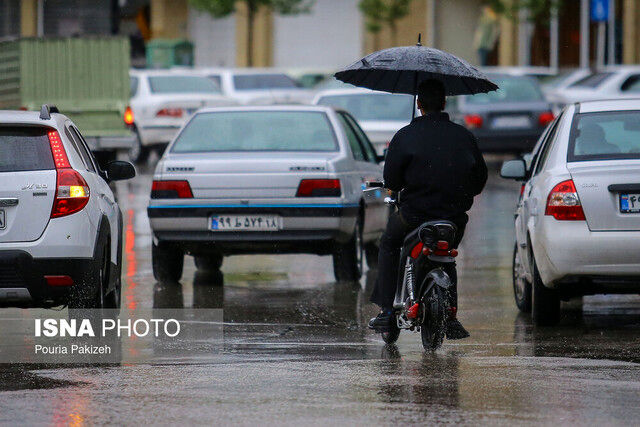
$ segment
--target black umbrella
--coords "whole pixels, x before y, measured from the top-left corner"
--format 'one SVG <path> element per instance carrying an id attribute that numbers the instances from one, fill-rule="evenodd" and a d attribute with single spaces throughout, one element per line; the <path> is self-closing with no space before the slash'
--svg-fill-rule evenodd
<path id="1" fill-rule="evenodd" d="M 335 74 L 336 79 L 357 86 L 387 92 L 417 95 L 417 86 L 425 79 L 437 79 L 444 84 L 447 95 L 467 95 L 479 93 L 484 93 L 498 89 L 497 85 L 493 83 L 482 73 L 465 61 L 449 53 L 437 49 L 421 46 L 420 35 L 417 46 L 396 47 L 374 52 Z"/>

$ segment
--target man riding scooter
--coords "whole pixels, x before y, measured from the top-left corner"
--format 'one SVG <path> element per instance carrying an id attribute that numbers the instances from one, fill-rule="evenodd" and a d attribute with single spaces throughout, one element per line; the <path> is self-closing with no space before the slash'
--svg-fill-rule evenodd
<path id="1" fill-rule="evenodd" d="M 418 88 L 418 106 L 422 116 L 414 119 L 409 125 L 398 131 L 390 143 L 385 162 L 384 173 L 385 186 L 390 190 L 399 193 L 399 210 L 391 215 L 380 243 L 378 278 L 370 301 L 380 306 L 381 312 L 369 322 L 369 327 L 379 332 L 387 332 L 393 319 L 393 304 L 396 288 L 401 250 L 405 237 L 424 222 L 432 220 L 448 220 L 456 224 L 458 231 L 454 247 L 461 242 L 468 217 L 466 212 L 471 208 L 474 196 L 480 194 L 487 180 L 487 168 L 474 136 L 465 128 L 450 121 L 447 113 L 443 112 L 446 100 L 444 86 L 440 81 L 431 79 L 422 82 Z M 449 294 L 449 313 L 446 329 L 447 339 L 464 339 L 470 335 L 457 319 L 457 276 L 454 263 L 446 271 L 454 285 Z"/>

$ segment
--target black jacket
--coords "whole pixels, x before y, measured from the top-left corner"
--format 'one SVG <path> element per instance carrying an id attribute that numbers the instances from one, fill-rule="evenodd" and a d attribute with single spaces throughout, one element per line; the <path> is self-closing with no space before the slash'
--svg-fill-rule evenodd
<path id="1" fill-rule="evenodd" d="M 389 145 L 384 170 L 384 178 L 386 187 L 394 191 L 400 191 L 400 213 L 408 221 L 432 219 L 455 219 L 465 215 L 472 205 L 474 196 L 480 194 L 487 180 L 487 168 L 474 136 L 465 128 L 450 121 L 447 113 L 429 113 L 415 119 L 407 126 L 398 131 Z"/>

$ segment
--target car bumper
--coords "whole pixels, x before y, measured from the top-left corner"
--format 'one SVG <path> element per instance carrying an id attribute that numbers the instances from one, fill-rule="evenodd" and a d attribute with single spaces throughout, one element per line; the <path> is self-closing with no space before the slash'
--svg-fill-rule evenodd
<path id="1" fill-rule="evenodd" d="M 155 238 L 164 241 L 172 241 L 182 245 L 187 251 L 194 252 L 207 246 L 228 255 L 246 253 L 330 253 L 336 242 L 345 242 L 349 239 L 354 228 L 359 209 L 358 205 L 344 205 L 316 206 L 300 205 L 298 206 L 272 206 L 259 208 L 251 207 L 225 207 L 207 206 L 185 207 L 161 206 L 149 206 L 148 213 L 152 230 Z M 210 216 L 223 214 L 244 215 L 276 215 L 282 217 L 282 229 L 275 231 L 209 231 Z"/>
<path id="2" fill-rule="evenodd" d="M 543 282 L 548 286 L 556 288 L 570 287 L 574 291 L 580 291 L 578 284 L 584 283 L 583 294 L 599 292 L 596 286 L 601 286 L 603 293 L 608 293 L 606 282 L 609 277 L 612 286 L 611 291 L 615 290 L 615 282 L 625 282 L 632 285 L 636 292 L 640 292 L 640 261 L 637 256 L 640 239 L 640 231 L 620 232 L 591 232 L 585 221 L 559 221 L 547 216 L 541 218 L 541 226 L 533 243 L 536 261 Z"/>
<path id="3" fill-rule="evenodd" d="M 532 130 L 515 130 L 507 132 L 503 131 L 477 131 L 473 133 L 477 137 L 479 149 L 483 152 L 515 152 L 524 153 L 532 150 L 544 129 L 534 129 Z"/>
<path id="4" fill-rule="evenodd" d="M 90 279 L 93 272 L 100 268 L 100 263 L 92 258 L 35 258 L 25 251 L 19 250 L 0 250 L 0 307 L 50 307 L 67 303 L 74 287 L 90 285 Z M 68 276 L 72 278 L 73 286 L 49 286 L 44 276 Z"/>
<path id="5" fill-rule="evenodd" d="M 138 127 L 138 131 L 142 145 L 145 146 L 153 145 L 168 144 L 175 136 L 182 125 L 148 125 Z"/>

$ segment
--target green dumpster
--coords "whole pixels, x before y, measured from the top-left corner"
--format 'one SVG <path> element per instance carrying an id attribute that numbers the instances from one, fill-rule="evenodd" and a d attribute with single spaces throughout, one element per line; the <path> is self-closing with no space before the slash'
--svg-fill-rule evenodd
<path id="1" fill-rule="evenodd" d="M 168 68 L 174 66 L 193 66 L 193 43 L 187 40 L 173 39 L 155 39 L 148 42 L 146 48 L 146 59 L 148 68 Z"/>

